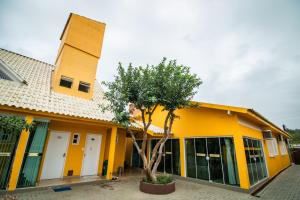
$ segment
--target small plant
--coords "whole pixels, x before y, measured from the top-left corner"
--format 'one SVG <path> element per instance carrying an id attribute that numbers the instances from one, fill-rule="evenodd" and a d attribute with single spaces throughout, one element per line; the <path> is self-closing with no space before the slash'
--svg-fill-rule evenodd
<path id="1" fill-rule="evenodd" d="M 149 179 L 146 178 L 146 177 L 142 180 L 147 183 L 158 184 L 167 184 L 172 182 L 173 181 L 173 177 L 171 175 L 167 174 L 159 174 L 161 175 L 157 175 L 157 180 L 155 181 L 154 182 Z"/>

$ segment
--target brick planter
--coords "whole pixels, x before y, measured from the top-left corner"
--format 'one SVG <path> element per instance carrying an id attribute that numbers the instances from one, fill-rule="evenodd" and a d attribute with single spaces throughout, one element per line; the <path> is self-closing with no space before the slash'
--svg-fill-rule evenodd
<path id="1" fill-rule="evenodd" d="M 145 192 L 143 193 L 154 194 L 161 195 L 165 194 L 169 194 L 175 191 L 175 181 L 170 182 L 172 183 L 164 184 L 156 184 L 148 183 L 141 181 L 140 182 L 140 191 Z"/>

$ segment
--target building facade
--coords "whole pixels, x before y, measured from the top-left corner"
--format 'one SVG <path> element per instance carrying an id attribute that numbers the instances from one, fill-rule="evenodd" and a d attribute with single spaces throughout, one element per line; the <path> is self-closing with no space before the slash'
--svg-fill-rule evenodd
<path id="1" fill-rule="evenodd" d="M 61 42 L 55 64 L 53 65 L 6 50 L 0 48 L 0 115 L 4 116 L 21 115 L 28 123 L 32 123 L 35 128 L 31 131 L 24 130 L 20 133 L 10 134 L 0 131 L 0 190 L 11 190 L 24 187 L 34 187 L 44 180 L 88 176 L 103 176 L 108 179 L 121 168 L 128 167 L 141 167 L 141 161 L 130 139 L 122 127 L 112 122 L 113 113 L 101 111 L 100 105 L 105 103 L 101 86 L 96 80 L 97 65 L 100 58 L 105 28 L 105 24 L 71 13 L 61 36 Z M 198 179 L 248 190 L 259 186 L 279 173 L 290 165 L 290 160 L 287 147 L 288 134 L 263 117 L 252 109 L 195 102 L 199 107 L 182 109 L 175 112 L 181 117 L 174 124 L 172 137 L 166 144 L 162 161 L 159 167 L 159 171 L 194 179 Z M 160 137 L 162 132 L 164 112 L 157 112 L 153 117 L 153 124 L 150 128 L 147 152 L 150 157 L 152 148 Z M 142 126 L 138 123 L 134 123 L 132 129 L 138 132 Z"/>

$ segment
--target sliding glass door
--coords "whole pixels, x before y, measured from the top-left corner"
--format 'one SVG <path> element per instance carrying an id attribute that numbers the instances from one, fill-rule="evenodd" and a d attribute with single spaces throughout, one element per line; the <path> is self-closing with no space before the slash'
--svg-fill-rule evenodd
<path id="1" fill-rule="evenodd" d="M 247 163 L 250 185 L 253 185 L 257 183 L 263 179 L 267 177 L 267 173 L 263 152 L 261 141 L 253 139 L 247 138 L 243 138 L 244 142 L 245 152 Z"/>
<path id="2" fill-rule="evenodd" d="M 223 169 L 222 163 L 220 147 L 219 138 L 207 138 L 207 145 L 209 160 L 210 179 L 210 181 L 216 182 L 219 183 L 223 183 L 223 174 L 222 167 Z"/>
<path id="3" fill-rule="evenodd" d="M 165 144 L 163 151 L 163 153 L 160 164 L 159 165 L 157 170 L 160 172 L 162 172 L 172 174 L 180 175 L 180 151 L 179 140 L 177 139 L 168 139 Z M 153 149 L 159 140 L 160 139 L 152 139 L 151 142 L 151 155 Z"/>
<path id="4" fill-rule="evenodd" d="M 199 139 L 195 139 L 196 160 L 197 170 L 197 178 L 205 180 L 209 180 L 209 172 L 208 163 L 207 150 L 207 146 L 206 142 L 207 142 L 205 138 L 197 138 Z M 191 140 L 193 140 L 192 138 Z"/>
<path id="5" fill-rule="evenodd" d="M 192 178 L 196 178 L 196 169 L 197 171 L 196 165 L 195 142 L 195 140 L 193 139 L 186 139 L 185 144 L 186 152 L 187 172 L 187 176 Z"/>
<path id="6" fill-rule="evenodd" d="M 133 144 L 132 159 L 132 167 L 137 168 L 142 168 L 143 166 L 143 162 L 135 146 Z M 140 148 L 142 144 L 142 140 L 136 140 L 136 141 L 139 146 Z"/>
<path id="7" fill-rule="evenodd" d="M 209 138 L 190 138 L 185 140 L 186 156 L 186 160 L 187 176 L 192 178 L 196 178 L 213 182 L 232 185 L 239 185 L 238 173 L 237 168 L 236 159 L 233 142 L 233 139 L 228 137 L 224 138 L 214 137 Z"/>

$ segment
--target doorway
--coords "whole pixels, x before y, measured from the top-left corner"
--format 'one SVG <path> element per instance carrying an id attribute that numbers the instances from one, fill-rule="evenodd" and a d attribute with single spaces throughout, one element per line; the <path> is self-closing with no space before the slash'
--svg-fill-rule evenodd
<path id="1" fill-rule="evenodd" d="M 101 145 L 102 135 L 98 134 L 87 134 L 86 139 L 86 143 L 85 147 L 83 163 L 81 176 L 86 176 L 97 175 L 98 173 L 98 167 L 99 163 L 100 151 Z"/>
<path id="2" fill-rule="evenodd" d="M 45 159 L 42 172 L 41 179 L 47 179 L 62 178 L 65 161 L 67 152 L 67 148 L 69 143 L 70 134 L 69 132 L 51 131 L 47 147 L 47 151 L 45 157 Z"/>
<path id="3" fill-rule="evenodd" d="M 185 139 L 185 141 L 187 177 L 195 178 L 217 183 L 235 185 L 239 185 L 239 182 L 237 168 L 233 139 L 229 137 L 212 137 L 210 138 L 191 138 Z"/>

